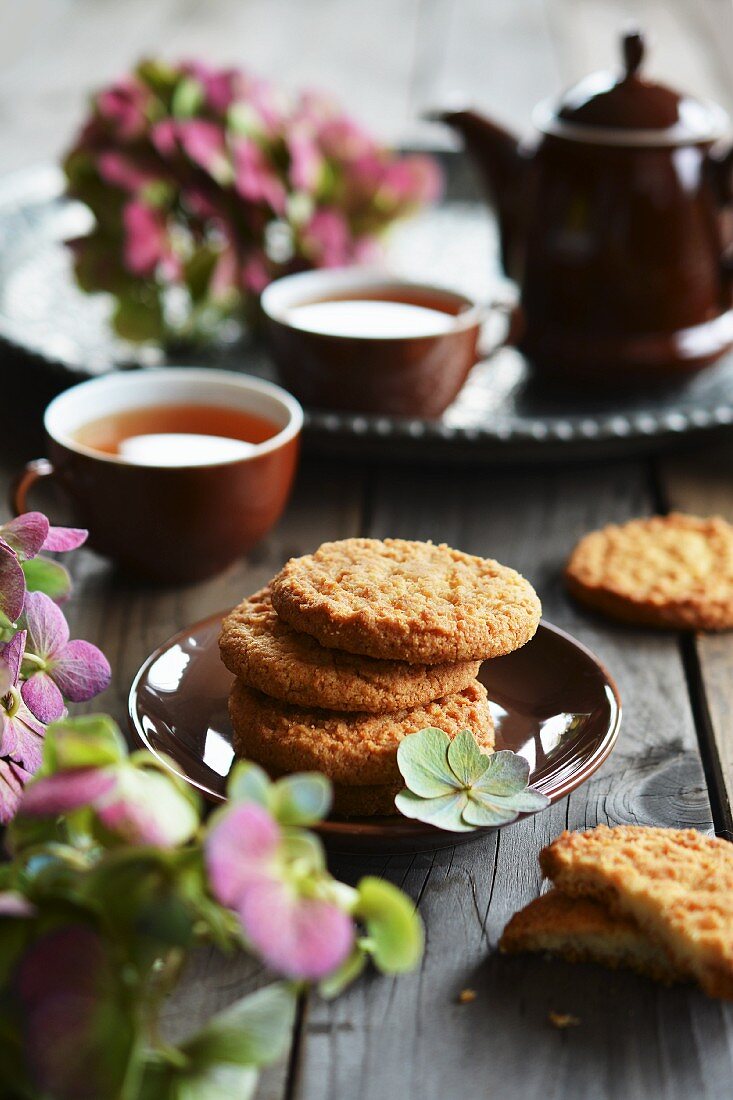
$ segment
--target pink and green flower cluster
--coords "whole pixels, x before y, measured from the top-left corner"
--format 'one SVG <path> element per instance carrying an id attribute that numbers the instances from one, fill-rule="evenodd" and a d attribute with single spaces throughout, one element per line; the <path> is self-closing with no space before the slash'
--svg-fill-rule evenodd
<path id="1" fill-rule="evenodd" d="M 100 1100 L 253 1095 L 258 1067 L 279 1058 L 287 1047 L 299 993 L 307 993 L 312 982 L 324 996 L 334 996 L 357 977 L 369 959 L 382 973 L 395 974 L 414 968 L 423 950 L 423 929 L 411 900 L 389 882 L 366 876 L 352 888 L 329 875 L 322 845 L 311 829 L 330 809 L 331 789 L 325 777 L 307 772 L 271 782 L 257 766 L 239 762 L 229 779 L 228 803 L 203 823 L 195 792 L 148 752 L 128 754 L 120 732 L 109 717 L 91 715 L 50 725 L 42 766 L 26 790 L 8 836 L 12 859 L 0 869 L 0 1000 L 0 1051 L 8 1087 L 30 1100 Z M 247 948 L 281 980 L 229 1006 L 177 1046 L 161 1039 L 158 1016 L 190 949 L 206 942 L 226 952 Z"/>
<path id="2" fill-rule="evenodd" d="M 56 601 L 67 597 L 71 588 L 69 574 L 59 563 L 40 554 L 40 550 L 67 551 L 78 548 L 86 539 L 86 530 L 51 527 L 45 515 L 34 511 L 18 517 L 0 527 L 0 823 L 5 824 L 14 817 L 24 786 L 41 765 L 46 725 L 65 716 L 67 702 L 85 702 L 109 686 L 110 666 L 101 651 L 89 642 L 70 639 L 66 618 Z"/>
<path id="3" fill-rule="evenodd" d="M 128 76 L 95 95 L 90 116 L 65 162 L 70 193 L 88 205 L 96 221 L 89 235 L 73 242 L 78 283 L 88 291 L 110 291 L 117 299 L 115 326 L 121 334 L 132 339 L 157 339 L 175 334 L 189 337 L 208 332 L 220 317 L 243 312 L 274 277 L 294 270 L 350 264 L 374 257 L 382 233 L 390 223 L 436 197 L 441 184 L 435 161 L 422 155 L 396 156 L 325 97 L 308 91 L 290 99 L 266 82 L 237 69 L 216 70 L 194 61 L 171 66 L 160 61 L 145 61 Z"/>

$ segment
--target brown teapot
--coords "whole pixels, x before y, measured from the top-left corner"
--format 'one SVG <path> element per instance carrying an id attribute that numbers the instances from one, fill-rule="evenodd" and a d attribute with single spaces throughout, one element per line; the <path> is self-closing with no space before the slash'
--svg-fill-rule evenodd
<path id="1" fill-rule="evenodd" d="M 684 377 L 716 361 L 733 343 L 733 265 L 727 263 L 723 208 L 733 197 L 730 179 L 733 154 L 712 149 L 727 127 L 727 116 L 719 106 L 678 94 L 639 75 L 645 47 L 640 33 L 623 37 L 623 74 L 595 73 L 572 88 L 554 110 L 542 104 L 534 112 L 540 140 L 530 148 L 497 124 L 470 110 L 432 114 L 458 131 L 478 167 L 498 217 L 503 267 L 521 288 L 520 349 L 539 371 L 613 385 L 641 384 Z"/>

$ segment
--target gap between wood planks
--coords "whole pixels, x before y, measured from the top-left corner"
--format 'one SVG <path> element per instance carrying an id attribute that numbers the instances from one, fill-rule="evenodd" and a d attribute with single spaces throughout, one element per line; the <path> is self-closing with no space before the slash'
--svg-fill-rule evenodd
<path id="1" fill-rule="evenodd" d="M 679 646 L 711 807 L 716 835 L 733 841 L 733 773 L 730 768 L 733 731 L 723 725 L 726 699 L 720 699 L 724 706 L 711 708 L 710 697 L 716 686 L 712 674 L 727 656 L 729 677 L 733 672 L 733 644 L 722 636 L 718 640 L 685 632 L 679 635 Z M 704 515 L 720 511 L 726 519 L 733 521 L 733 493 L 724 491 L 721 495 L 715 479 L 711 482 L 708 475 L 709 463 L 720 455 L 720 448 L 716 447 L 697 456 L 650 460 L 649 467 L 652 499 L 660 513 L 682 510 Z M 729 468 L 724 456 L 722 465 Z"/>

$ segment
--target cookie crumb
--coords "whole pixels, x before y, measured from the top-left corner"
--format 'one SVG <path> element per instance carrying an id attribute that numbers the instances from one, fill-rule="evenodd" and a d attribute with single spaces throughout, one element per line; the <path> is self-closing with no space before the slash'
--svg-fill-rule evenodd
<path id="1" fill-rule="evenodd" d="M 551 1011 L 548 1014 L 548 1019 L 552 1026 L 558 1029 L 562 1030 L 580 1025 L 580 1018 L 570 1014 Z"/>
<path id="2" fill-rule="evenodd" d="M 470 988 L 466 988 L 461 990 L 457 997 L 457 1002 L 460 1004 L 466 1004 L 471 1003 L 476 1000 L 477 994 L 475 990 Z"/>

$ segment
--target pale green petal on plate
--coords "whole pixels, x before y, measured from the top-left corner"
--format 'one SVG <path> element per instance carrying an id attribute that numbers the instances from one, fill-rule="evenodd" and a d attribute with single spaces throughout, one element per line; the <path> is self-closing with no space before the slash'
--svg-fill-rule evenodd
<path id="1" fill-rule="evenodd" d="M 472 826 L 466 824 L 462 818 L 462 812 L 468 801 L 467 794 L 463 791 L 455 791 L 450 794 L 427 799 L 422 798 L 409 791 L 402 791 L 396 796 L 395 804 L 400 813 L 407 817 L 419 820 L 445 830 L 457 832 L 472 831 Z"/>
<path id="2" fill-rule="evenodd" d="M 459 732 L 449 745 L 447 752 L 448 763 L 459 784 L 464 787 L 470 786 L 481 777 L 489 764 L 491 758 L 481 753 L 472 732 L 467 729 Z"/>
<path id="3" fill-rule="evenodd" d="M 462 812 L 462 820 L 473 827 L 494 827 L 510 823 L 517 818 L 519 811 L 509 806 L 482 800 L 481 801 L 471 798 Z"/>
<path id="4" fill-rule="evenodd" d="M 508 796 L 526 788 L 529 776 L 529 764 L 524 758 L 508 750 L 500 750 L 488 757 L 488 766 L 482 774 L 473 785 L 475 789 L 481 791 L 502 796 Z"/>
<path id="5" fill-rule="evenodd" d="M 399 745 L 397 752 L 398 767 L 407 786 L 414 794 L 430 799 L 455 792 L 459 785 L 448 764 L 448 749 L 450 740 L 444 731 L 429 727 L 404 738 Z"/>

